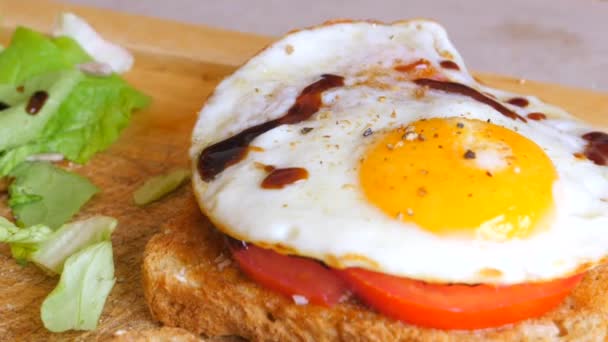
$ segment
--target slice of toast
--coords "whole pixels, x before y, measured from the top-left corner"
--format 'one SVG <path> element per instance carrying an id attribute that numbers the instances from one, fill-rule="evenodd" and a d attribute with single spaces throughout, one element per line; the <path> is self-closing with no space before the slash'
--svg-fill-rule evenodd
<path id="1" fill-rule="evenodd" d="M 111 342 L 161 342 L 165 341 L 178 342 L 212 342 L 209 340 L 205 340 L 192 333 L 180 328 L 175 328 L 163 327 L 161 328 L 154 328 L 143 330 L 120 331 L 116 332 L 114 337 L 111 340 Z"/>
<path id="2" fill-rule="evenodd" d="M 296 305 L 292 299 L 263 288 L 245 276 L 233 262 L 221 234 L 201 215 L 193 196 L 191 201 L 183 210 L 180 216 L 168 222 L 163 232 L 153 237 L 146 247 L 143 264 L 143 278 L 146 300 L 153 316 L 167 326 L 184 328 L 198 334 L 209 336 L 233 335 L 254 341 L 482 341 L 494 340 L 523 341 L 608 341 L 608 268 L 602 266 L 589 272 L 580 284 L 560 307 L 541 317 L 501 328 L 475 331 L 447 331 L 417 327 L 387 318 L 354 300 L 328 308 L 311 305 Z"/>

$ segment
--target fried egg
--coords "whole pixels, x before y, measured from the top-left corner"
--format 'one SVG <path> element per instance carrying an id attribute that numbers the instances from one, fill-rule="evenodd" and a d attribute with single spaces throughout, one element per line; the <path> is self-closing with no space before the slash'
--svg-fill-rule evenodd
<path id="1" fill-rule="evenodd" d="M 336 268 L 359 267 L 392 275 L 434 282 L 509 284 L 550 280 L 581 272 L 603 261 L 608 252 L 608 171 L 605 165 L 607 136 L 556 107 L 546 104 L 534 97 L 513 94 L 483 86 L 472 77 L 441 25 L 430 21 L 418 20 L 389 24 L 369 22 L 335 22 L 292 33 L 272 44 L 220 83 L 203 108 L 194 129 L 191 152 L 194 169 L 194 188 L 200 207 L 221 231 L 236 238 L 284 253 L 314 258 Z"/>

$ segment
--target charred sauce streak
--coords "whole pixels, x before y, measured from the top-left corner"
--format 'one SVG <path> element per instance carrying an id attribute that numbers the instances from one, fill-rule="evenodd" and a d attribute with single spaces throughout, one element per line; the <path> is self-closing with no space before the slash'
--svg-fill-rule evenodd
<path id="1" fill-rule="evenodd" d="M 440 62 L 440 66 L 445 69 L 458 70 L 460 70 L 460 67 L 454 62 L 450 60 L 444 60 Z"/>
<path id="2" fill-rule="evenodd" d="M 265 172 L 270 173 L 276 170 L 276 167 L 272 165 L 267 165 L 265 166 L 264 167 L 264 171 L 267 171 Z"/>
<path id="3" fill-rule="evenodd" d="M 520 107 L 525 107 L 529 105 L 529 101 L 527 99 L 520 97 L 516 97 L 508 100 L 507 99 L 507 103 Z"/>
<path id="4" fill-rule="evenodd" d="M 6 110 L 7 109 L 11 107 L 7 104 L 8 103 L 2 102 L 0 101 L 0 111 Z"/>
<path id="5" fill-rule="evenodd" d="M 48 98 L 48 93 L 45 91 L 35 91 L 31 96 L 27 104 L 26 108 L 26 112 L 31 115 L 36 115 L 42 108 L 46 102 Z"/>
<path id="6" fill-rule="evenodd" d="M 525 122 L 528 120 L 509 109 L 495 100 L 466 85 L 454 82 L 445 81 L 441 81 L 430 79 L 422 78 L 414 81 L 417 85 L 427 87 L 431 89 L 443 91 L 445 92 L 458 94 L 469 97 L 475 100 L 485 104 L 493 108 L 505 116 L 515 120 L 519 120 Z"/>
<path id="7" fill-rule="evenodd" d="M 198 170 L 203 180 L 208 181 L 213 179 L 228 167 L 237 163 L 247 155 L 249 144 L 257 137 L 262 134 L 279 126 L 286 124 L 295 124 L 306 120 L 318 111 L 322 104 L 322 93 L 329 89 L 344 85 L 344 78 L 340 76 L 328 74 L 323 74 L 321 79 L 304 88 L 294 103 L 285 115 L 279 118 L 249 128 L 225 140 L 221 141 L 206 148 L 202 152 L 199 157 L 198 164 Z"/>
<path id="8" fill-rule="evenodd" d="M 303 168 L 292 167 L 288 168 L 276 169 L 272 170 L 261 183 L 261 187 L 265 189 L 281 189 L 288 185 L 292 184 L 300 180 L 308 179 L 308 171 Z"/>
<path id="9" fill-rule="evenodd" d="M 584 151 L 584 155 L 590 160 L 599 165 L 608 165 L 608 134 L 603 132 L 590 132 L 582 136 L 583 140 L 589 141 Z"/>
<path id="10" fill-rule="evenodd" d="M 545 114 L 543 113 L 538 112 L 535 112 L 527 114 L 527 118 L 531 119 L 532 120 L 539 121 L 543 120 L 547 118 Z"/>

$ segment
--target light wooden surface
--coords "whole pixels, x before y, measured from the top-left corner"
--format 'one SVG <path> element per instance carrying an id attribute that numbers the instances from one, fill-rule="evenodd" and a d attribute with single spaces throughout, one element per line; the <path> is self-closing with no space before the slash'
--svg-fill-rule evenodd
<path id="1" fill-rule="evenodd" d="M 608 47 L 608 0 L 477 0 L 457 1 L 435 0 L 359 0 L 355 1 L 341 0 L 266 0 L 262 1 L 240 0 L 219 1 L 215 0 L 149 0 L 139 1 L 117 0 L 61 0 L 67 2 L 85 4 L 105 8 L 227 29 L 267 35 L 281 35 L 295 27 L 311 26 L 332 18 L 375 19 L 388 22 L 415 17 L 432 18 L 445 26 L 467 62 L 469 69 L 488 71 L 502 74 L 522 76 L 535 80 L 604 91 L 608 91 L 608 80 L 606 76 Z"/>
<path id="2" fill-rule="evenodd" d="M 105 308 L 98 331 L 50 334 L 42 326 L 39 316 L 40 305 L 45 296 L 55 285 L 56 279 L 48 277 L 34 267 L 20 267 L 10 258 L 7 248 L 0 248 L 0 340 L 23 340 L 106 339 L 112 337 L 115 332 L 147 329 L 155 327 L 144 303 L 140 272 L 141 256 L 146 242 L 170 218 L 179 216 L 193 199 L 188 190 L 183 189 L 159 202 L 142 209 L 132 205 L 132 191 L 147 178 L 176 166 L 186 166 L 190 134 L 197 113 L 209 93 L 221 79 L 272 39 L 181 24 L 78 7 L 31 0 L 0 1 L 0 12 L 4 19 L 0 28 L 0 43 L 6 44 L 14 27 L 19 24 L 47 31 L 60 11 L 70 10 L 85 17 L 107 38 L 127 46 L 137 55 L 135 69 L 125 76 L 132 84 L 154 98 L 151 108 L 137 114 L 118 142 L 108 151 L 100 154 L 78 171 L 90 178 L 102 189 L 102 193 L 86 206 L 80 215 L 104 214 L 116 217 L 120 223 L 113 237 L 117 282 Z M 573 113 L 608 128 L 608 95 L 558 86 L 516 80 L 504 76 L 480 75 L 485 83 L 517 92 L 534 94 L 549 102 L 563 106 Z M 8 214 L 4 196 L 0 196 L 0 214 Z"/>

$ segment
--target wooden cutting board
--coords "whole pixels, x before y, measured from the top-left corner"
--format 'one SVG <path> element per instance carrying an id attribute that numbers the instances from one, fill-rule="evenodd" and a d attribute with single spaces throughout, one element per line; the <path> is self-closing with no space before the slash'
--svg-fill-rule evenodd
<path id="1" fill-rule="evenodd" d="M 104 340 L 110 338 L 118 331 L 141 330 L 156 326 L 147 310 L 141 286 L 140 266 L 143 249 L 148 239 L 160 230 L 167 219 L 180 215 L 192 198 L 191 192 L 185 187 L 161 201 L 144 208 L 138 208 L 132 204 L 132 192 L 147 178 L 175 167 L 188 165 L 187 150 L 189 146 L 190 133 L 198 111 L 215 85 L 241 63 L 273 39 L 269 38 L 130 15 L 114 13 L 109 11 L 33 0 L 0 0 L 0 43 L 7 44 L 11 33 L 18 24 L 49 32 L 57 15 L 63 11 L 71 11 L 84 17 L 106 38 L 129 48 L 136 56 L 135 68 L 125 76 L 135 86 L 154 98 L 150 108 L 135 115 L 133 121 L 116 144 L 77 171 L 92 179 L 103 191 L 83 209 L 79 216 L 86 217 L 95 214 L 115 216 L 121 222 L 113 237 L 117 283 L 108 300 L 99 328 L 93 332 L 49 333 L 43 328 L 39 315 L 40 303 L 56 284 L 57 278 L 49 277 L 33 266 L 21 267 L 13 261 L 6 246 L 0 248 L 0 340 Z M 477 75 L 487 84 L 511 91 L 536 95 L 546 101 L 563 107 L 581 117 L 604 127 L 608 127 L 608 94 L 498 76 Z M 0 195 L 0 215 L 9 215 L 5 195 Z"/>

